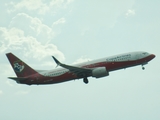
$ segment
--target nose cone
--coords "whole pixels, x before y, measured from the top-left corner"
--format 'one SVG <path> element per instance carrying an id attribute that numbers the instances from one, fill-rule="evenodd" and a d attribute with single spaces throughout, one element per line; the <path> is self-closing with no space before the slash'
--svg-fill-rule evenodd
<path id="1" fill-rule="evenodd" d="M 150 59 L 148 59 L 149 61 L 155 58 L 156 56 L 154 54 L 150 54 L 148 58 Z"/>
<path id="2" fill-rule="evenodd" d="M 152 59 L 156 57 L 154 54 L 151 54 L 151 57 Z"/>

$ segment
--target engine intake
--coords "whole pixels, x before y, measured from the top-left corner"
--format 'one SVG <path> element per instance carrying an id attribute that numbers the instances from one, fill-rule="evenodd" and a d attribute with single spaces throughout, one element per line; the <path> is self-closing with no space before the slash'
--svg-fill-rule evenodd
<path id="1" fill-rule="evenodd" d="M 106 69 L 105 67 L 99 67 L 92 70 L 92 77 L 101 78 L 99 77 L 104 77 L 109 75 L 109 73 Z"/>

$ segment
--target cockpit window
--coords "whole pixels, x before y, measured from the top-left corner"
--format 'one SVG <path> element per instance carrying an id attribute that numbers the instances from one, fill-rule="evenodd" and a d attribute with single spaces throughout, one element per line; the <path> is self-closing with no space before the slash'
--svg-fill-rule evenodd
<path id="1" fill-rule="evenodd" d="M 146 53 L 148 52 L 145 52 L 141 54 L 145 55 L 148 54 Z"/>
<path id="2" fill-rule="evenodd" d="M 146 52 L 143 52 L 142 55 L 147 56 L 150 54 Z"/>

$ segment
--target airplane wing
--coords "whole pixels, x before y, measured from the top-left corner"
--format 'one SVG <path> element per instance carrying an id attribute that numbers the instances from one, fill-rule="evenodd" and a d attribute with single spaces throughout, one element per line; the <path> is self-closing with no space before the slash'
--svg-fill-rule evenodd
<path id="1" fill-rule="evenodd" d="M 54 56 L 52 56 L 57 65 L 58 65 L 67 69 L 71 72 L 72 72 L 79 76 L 86 76 L 92 73 L 92 69 L 79 67 L 67 65 L 65 64 L 63 64 L 57 60 Z"/>

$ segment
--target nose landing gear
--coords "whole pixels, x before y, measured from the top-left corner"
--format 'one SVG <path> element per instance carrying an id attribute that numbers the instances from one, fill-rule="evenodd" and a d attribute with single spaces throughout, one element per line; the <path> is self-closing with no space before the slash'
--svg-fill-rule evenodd
<path id="1" fill-rule="evenodd" d="M 142 70 L 145 70 L 145 67 L 142 67 Z"/>
<path id="2" fill-rule="evenodd" d="M 142 70 L 145 70 L 145 68 L 142 64 Z"/>
<path id="3" fill-rule="evenodd" d="M 84 83 L 87 84 L 88 84 L 89 81 L 88 80 L 86 76 L 83 80 Z"/>
<path id="4" fill-rule="evenodd" d="M 145 69 L 144 65 L 149 64 L 146 62 L 145 61 L 142 65 L 142 70 L 146 70 Z"/>

